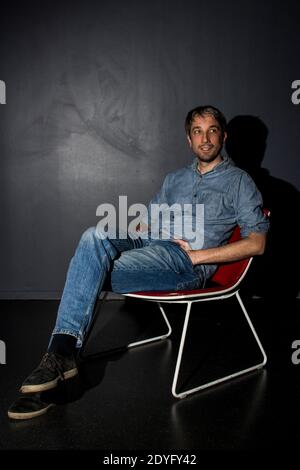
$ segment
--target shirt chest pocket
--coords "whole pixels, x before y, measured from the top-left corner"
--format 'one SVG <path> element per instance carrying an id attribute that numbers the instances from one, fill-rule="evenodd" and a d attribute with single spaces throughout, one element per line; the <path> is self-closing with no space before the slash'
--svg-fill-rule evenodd
<path id="1" fill-rule="evenodd" d="M 233 206 L 231 201 L 229 197 L 226 193 L 218 192 L 210 190 L 202 190 L 200 197 L 200 203 L 204 204 L 204 215 L 206 221 L 213 221 L 217 223 L 225 222 L 234 222 L 235 218 L 235 214 Z"/>

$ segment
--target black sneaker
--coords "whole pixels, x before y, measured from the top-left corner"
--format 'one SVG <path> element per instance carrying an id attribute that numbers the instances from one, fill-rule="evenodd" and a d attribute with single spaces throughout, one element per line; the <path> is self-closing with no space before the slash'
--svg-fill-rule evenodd
<path id="1" fill-rule="evenodd" d="M 50 407 L 54 406 L 54 404 L 44 402 L 41 398 L 39 393 L 35 394 L 29 395 L 24 395 L 18 398 L 10 407 L 8 411 L 8 418 L 18 420 L 25 419 L 29 419 L 37 417 L 42 415 L 46 413 Z"/>
<path id="2" fill-rule="evenodd" d="M 57 386 L 59 380 L 64 380 L 75 376 L 78 372 L 76 362 L 73 356 L 65 357 L 52 352 L 45 354 L 40 364 L 24 381 L 20 389 L 22 393 L 40 392 L 51 389 Z"/>

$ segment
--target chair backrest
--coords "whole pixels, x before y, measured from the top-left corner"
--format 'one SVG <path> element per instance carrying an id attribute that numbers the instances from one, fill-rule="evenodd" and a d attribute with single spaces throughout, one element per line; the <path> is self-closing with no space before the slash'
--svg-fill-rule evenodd
<path id="1" fill-rule="evenodd" d="M 238 261 L 220 264 L 209 282 L 216 284 L 221 287 L 229 287 L 235 285 L 239 281 L 241 281 L 253 258 L 247 258 Z M 241 239 L 240 228 L 236 226 L 229 240 L 229 244 L 230 243 L 237 241 Z"/>

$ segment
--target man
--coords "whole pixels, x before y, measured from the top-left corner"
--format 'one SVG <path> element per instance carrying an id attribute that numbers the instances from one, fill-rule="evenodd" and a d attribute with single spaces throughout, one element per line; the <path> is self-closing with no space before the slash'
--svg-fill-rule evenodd
<path id="1" fill-rule="evenodd" d="M 191 211 L 186 219 L 190 225 L 186 231 L 191 234 L 191 227 L 197 225 L 195 208 L 199 205 L 204 208 L 204 226 L 198 226 L 199 231 L 203 230 L 203 237 L 195 241 L 186 237 L 178 238 L 176 222 L 170 223 L 169 237 L 161 237 L 162 230 L 151 232 L 151 236 L 144 236 L 152 230 L 153 219 L 148 219 L 148 227 L 139 236 L 109 237 L 94 228 L 89 229 L 83 234 L 70 264 L 53 334 L 47 352 L 39 365 L 22 384 L 21 391 L 25 398 L 12 406 L 9 411 L 9 417 L 14 419 L 34 417 L 45 412 L 50 405 L 41 403 L 32 410 L 23 406 L 30 403 L 30 395 L 54 388 L 61 379 L 65 380 L 77 375 L 76 348 L 80 348 L 91 320 L 96 299 L 101 291 L 104 282 L 109 275 L 113 292 L 123 293 L 135 291 L 192 289 L 202 287 L 215 271 L 218 263 L 228 262 L 264 253 L 268 223 L 263 214 L 261 196 L 249 175 L 234 165 L 227 157 L 220 155 L 226 136 L 226 120 L 222 113 L 213 106 L 199 106 L 188 113 L 185 124 L 187 140 L 196 157 L 192 165 L 167 175 L 160 191 L 150 203 L 149 208 L 157 204 L 169 207 L 175 204 L 180 208 L 190 207 Z M 226 243 L 237 223 L 241 229 L 242 240 L 230 244 Z"/>

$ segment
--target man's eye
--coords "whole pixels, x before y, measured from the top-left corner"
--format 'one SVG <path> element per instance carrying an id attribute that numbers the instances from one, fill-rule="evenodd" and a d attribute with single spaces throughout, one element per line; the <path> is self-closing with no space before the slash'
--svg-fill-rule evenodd
<path id="1" fill-rule="evenodd" d="M 195 129 L 194 132 L 194 134 L 199 134 L 200 132 L 200 130 L 199 129 Z"/>
<path id="2" fill-rule="evenodd" d="M 209 130 L 211 131 L 209 132 L 213 133 L 217 131 L 217 129 L 213 128 Z"/>

